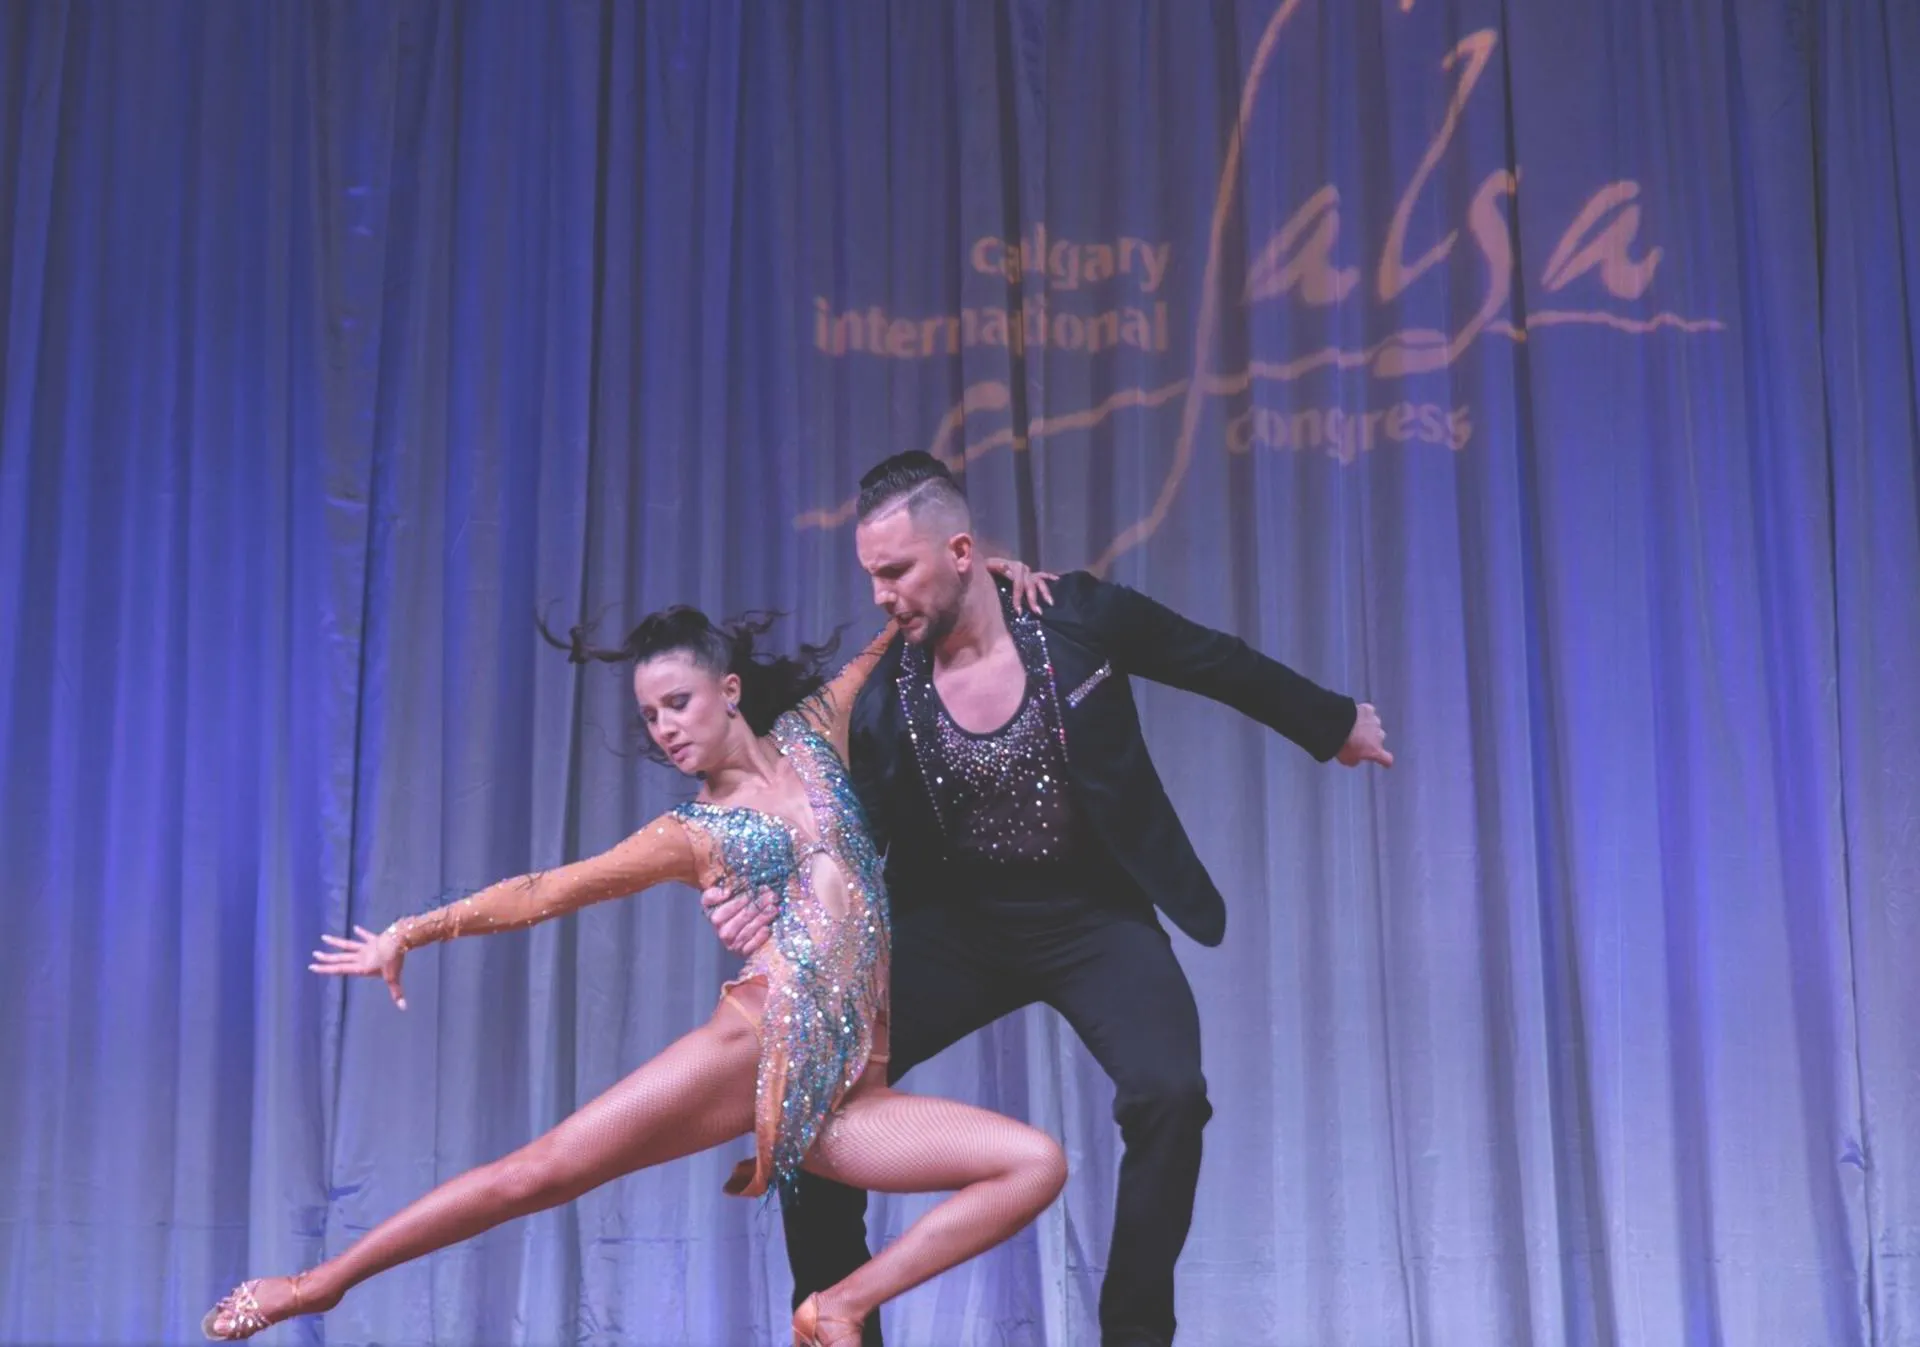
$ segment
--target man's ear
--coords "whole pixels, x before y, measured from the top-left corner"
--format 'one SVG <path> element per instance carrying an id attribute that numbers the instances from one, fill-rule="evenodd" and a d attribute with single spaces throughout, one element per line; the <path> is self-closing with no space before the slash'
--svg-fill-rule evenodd
<path id="1" fill-rule="evenodd" d="M 980 554 L 976 541 L 970 533 L 962 532 L 954 535 L 947 541 L 947 547 L 957 570 L 962 574 L 968 573 L 976 562 Z"/>

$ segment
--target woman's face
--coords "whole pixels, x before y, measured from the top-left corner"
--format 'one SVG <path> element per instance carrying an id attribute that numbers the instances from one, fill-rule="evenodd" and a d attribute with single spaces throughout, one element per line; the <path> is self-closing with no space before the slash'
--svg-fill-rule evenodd
<path id="1" fill-rule="evenodd" d="M 719 765 L 733 718 L 728 707 L 740 696 L 738 675 L 715 676 L 684 652 L 672 652 L 638 664 L 634 674 L 634 690 L 640 713 L 654 742 L 666 753 L 671 764 L 686 775 L 702 775 Z"/>

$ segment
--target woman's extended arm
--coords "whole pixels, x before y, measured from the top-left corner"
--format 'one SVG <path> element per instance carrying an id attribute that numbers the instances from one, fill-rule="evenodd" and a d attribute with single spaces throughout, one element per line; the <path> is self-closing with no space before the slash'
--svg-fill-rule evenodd
<path id="1" fill-rule="evenodd" d="M 406 1008 L 398 976 L 407 951 L 422 945 L 459 937 L 527 927 L 604 900 L 625 896 L 665 882 L 699 883 L 700 873 L 691 839 L 680 819 L 664 815 L 603 853 L 553 869 L 500 881 L 473 895 L 422 914 L 399 919 L 378 935 L 356 926 L 356 939 L 322 936 L 334 949 L 315 952 L 311 971 L 336 975 L 382 976 L 399 1008 Z"/>

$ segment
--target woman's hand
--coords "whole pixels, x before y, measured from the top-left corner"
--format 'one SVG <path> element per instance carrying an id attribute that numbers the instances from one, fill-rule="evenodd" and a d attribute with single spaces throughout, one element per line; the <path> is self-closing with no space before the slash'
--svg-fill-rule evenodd
<path id="1" fill-rule="evenodd" d="M 310 971 L 327 975 L 350 976 L 378 976 L 384 980 L 396 1006 L 404 1012 L 406 1006 L 400 976 L 406 952 L 394 927 L 377 936 L 361 926 L 355 926 L 355 939 L 346 939 L 323 933 L 321 939 L 336 948 L 328 951 L 314 951 Z"/>
<path id="2" fill-rule="evenodd" d="M 1012 600 L 1016 613 L 1024 611 L 1023 604 L 1038 615 L 1041 598 L 1048 604 L 1054 603 L 1047 581 L 1059 578 L 1055 573 L 1034 571 L 1019 561 L 994 556 L 986 560 L 985 565 L 989 572 L 1008 579 L 1012 588 Z"/>

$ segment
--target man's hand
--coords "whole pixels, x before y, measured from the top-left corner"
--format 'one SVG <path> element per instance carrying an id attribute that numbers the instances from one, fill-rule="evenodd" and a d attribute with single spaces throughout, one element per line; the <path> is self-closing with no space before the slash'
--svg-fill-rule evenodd
<path id="1" fill-rule="evenodd" d="M 731 952 L 744 958 L 754 954 L 770 937 L 772 924 L 778 909 L 778 896 L 766 888 L 752 894 L 733 893 L 717 886 L 702 891 L 702 906 L 723 944 Z"/>
<path id="2" fill-rule="evenodd" d="M 1351 767 L 1370 761 L 1389 768 L 1393 765 L 1393 755 L 1385 749 L 1385 731 L 1373 704 L 1361 703 L 1351 732 L 1337 755 L 1337 760 L 1343 765 Z"/>

